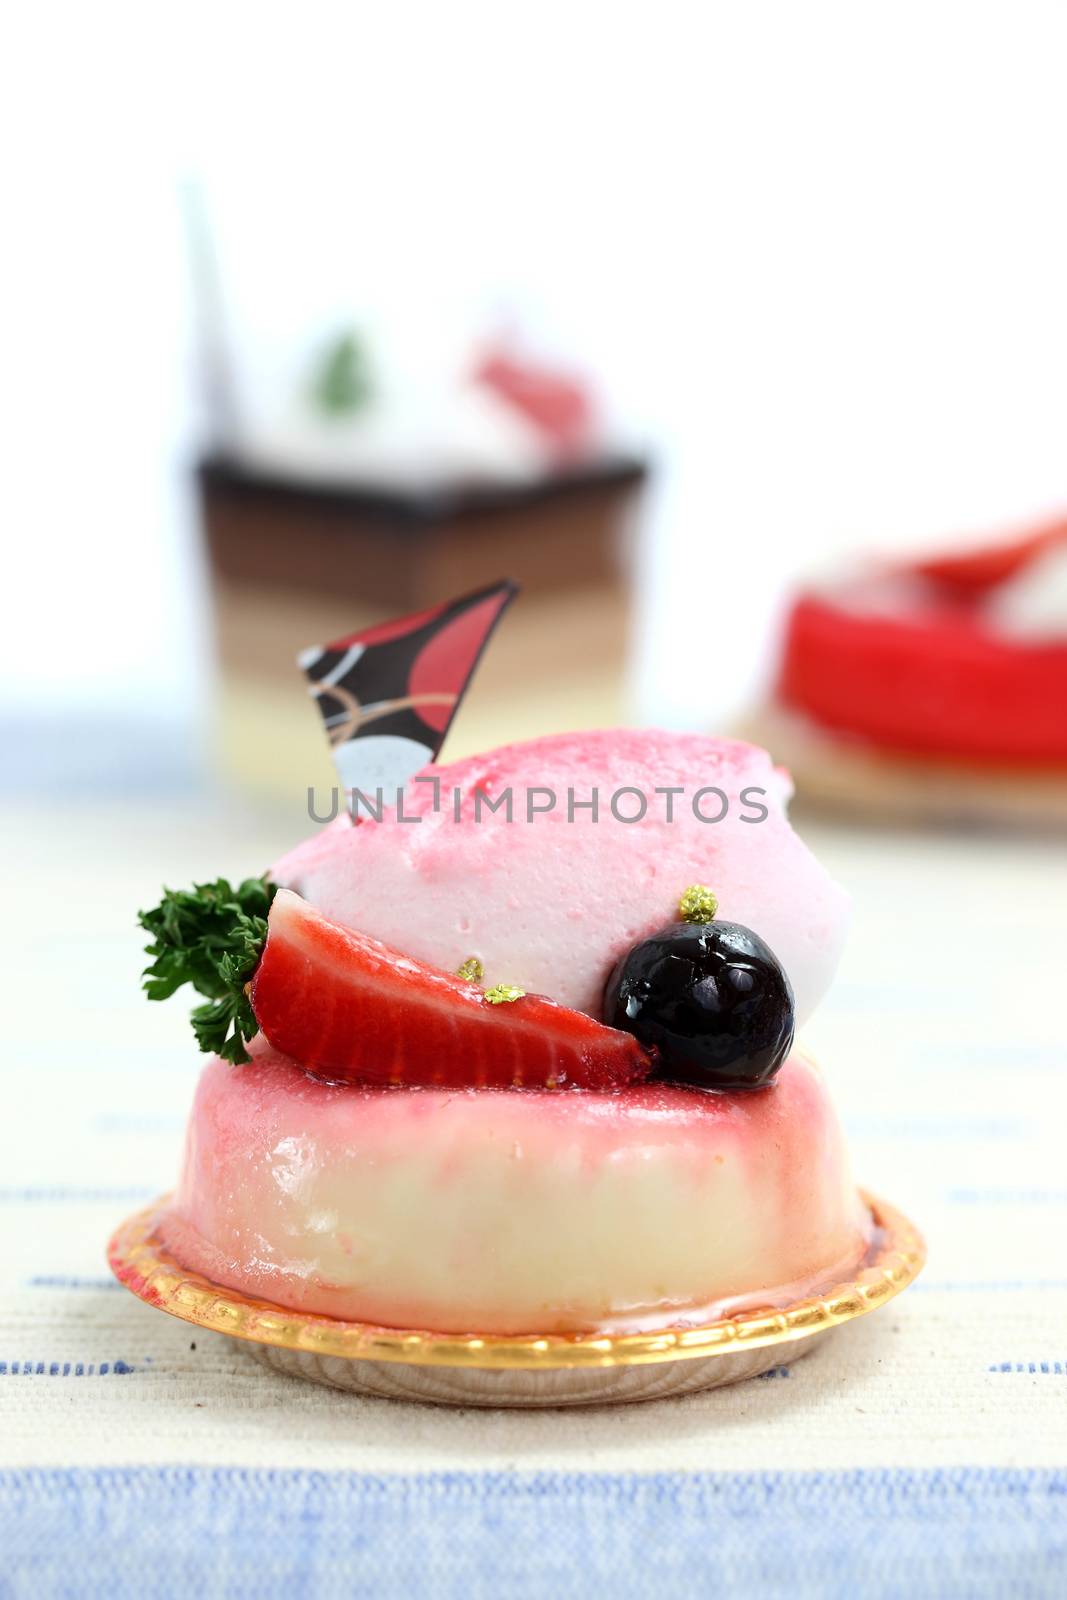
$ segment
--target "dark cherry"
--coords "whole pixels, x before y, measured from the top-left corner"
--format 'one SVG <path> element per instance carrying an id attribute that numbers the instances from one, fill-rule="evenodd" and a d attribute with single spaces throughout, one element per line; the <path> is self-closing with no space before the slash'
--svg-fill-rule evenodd
<path id="1" fill-rule="evenodd" d="M 754 1090 L 770 1085 L 789 1052 L 794 1034 L 794 997 L 783 967 L 763 940 L 745 926 L 715 920 L 700 924 L 681 921 L 671 924 L 632 948 L 615 969 L 606 988 L 604 1018 L 608 1025 L 631 1032 L 641 1042 L 660 1051 L 653 1078 L 707 1090 Z"/>

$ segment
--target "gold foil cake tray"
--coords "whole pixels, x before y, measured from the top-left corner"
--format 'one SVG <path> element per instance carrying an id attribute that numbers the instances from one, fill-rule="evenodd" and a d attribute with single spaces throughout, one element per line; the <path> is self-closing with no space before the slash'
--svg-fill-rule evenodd
<path id="1" fill-rule="evenodd" d="M 864 1194 L 874 1225 L 874 1243 L 855 1279 L 780 1308 L 746 1312 L 698 1326 L 641 1333 L 526 1336 L 461 1335 L 386 1327 L 291 1311 L 221 1286 L 183 1268 L 161 1245 L 156 1228 L 166 1197 L 128 1218 L 114 1234 L 108 1252 L 110 1266 L 121 1283 L 144 1302 L 194 1325 L 245 1343 L 263 1364 L 284 1373 L 363 1395 L 468 1405 L 541 1406 L 606 1403 L 666 1397 L 732 1382 L 796 1360 L 834 1328 L 877 1309 L 912 1283 L 926 1259 L 923 1239 L 904 1215 L 885 1202 Z"/>

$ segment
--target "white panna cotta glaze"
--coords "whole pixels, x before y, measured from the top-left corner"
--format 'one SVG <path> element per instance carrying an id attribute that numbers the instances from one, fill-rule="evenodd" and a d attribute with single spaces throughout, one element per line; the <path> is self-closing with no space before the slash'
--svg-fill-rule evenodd
<path id="1" fill-rule="evenodd" d="M 708 1094 L 655 1083 L 615 1093 L 354 1088 L 315 1081 L 260 1039 L 251 1064 L 236 1069 L 213 1057 L 199 1081 L 178 1191 L 161 1225 L 163 1240 L 182 1264 L 225 1286 L 298 1310 L 392 1326 L 461 1333 L 513 1334 L 635 1331 L 698 1323 L 735 1309 L 778 1304 L 831 1286 L 853 1274 L 870 1245 L 870 1219 L 852 1184 L 843 1139 L 818 1072 L 795 1053 L 770 1090 L 746 1094 Z"/>

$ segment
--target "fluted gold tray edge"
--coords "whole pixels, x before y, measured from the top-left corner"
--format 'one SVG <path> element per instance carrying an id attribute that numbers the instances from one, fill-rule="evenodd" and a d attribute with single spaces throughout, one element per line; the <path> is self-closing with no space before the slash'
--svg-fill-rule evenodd
<path id="1" fill-rule="evenodd" d="M 857 1276 L 820 1296 L 799 1300 L 783 1308 L 724 1318 L 699 1327 L 645 1333 L 525 1336 L 441 1334 L 426 1330 L 402 1330 L 296 1312 L 232 1291 L 182 1267 L 160 1244 L 156 1227 L 166 1196 L 130 1216 L 117 1228 L 108 1246 L 108 1262 L 119 1281 L 142 1301 L 196 1326 L 252 1342 L 343 1359 L 502 1370 L 626 1366 L 711 1356 L 787 1343 L 806 1338 L 873 1311 L 906 1288 L 923 1268 L 927 1249 L 917 1229 L 897 1208 L 860 1190 L 877 1230 L 872 1254 Z"/>

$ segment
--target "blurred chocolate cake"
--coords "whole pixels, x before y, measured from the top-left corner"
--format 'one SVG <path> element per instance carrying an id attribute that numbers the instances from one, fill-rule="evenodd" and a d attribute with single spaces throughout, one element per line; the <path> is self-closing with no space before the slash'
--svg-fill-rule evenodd
<path id="1" fill-rule="evenodd" d="M 210 575 L 220 669 L 221 758 L 229 770 L 247 781 L 277 785 L 279 738 L 310 782 L 322 780 L 322 762 L 291 662 L 301 649 L 508 576 L 520 584 L 524 598 L 472 694 L 463 732 L 477 745 L 515 738 L 553 722 L 570 727 L 624 718 L 624 680 L 630 629 L 629 541 L 648 468 L 640 456 L 605 445 L 582 386 L 497 351 L 485 354 L 429 419 L 409 420 L 370 401 L 364 368 L 348 338 L 330 351 L 317 380 L 314 405 L 274 433 L 207 451 L 198 462 L 197 483 Z M 567 640 L 566 652 L 551 647 L 556 635 Z"/>

